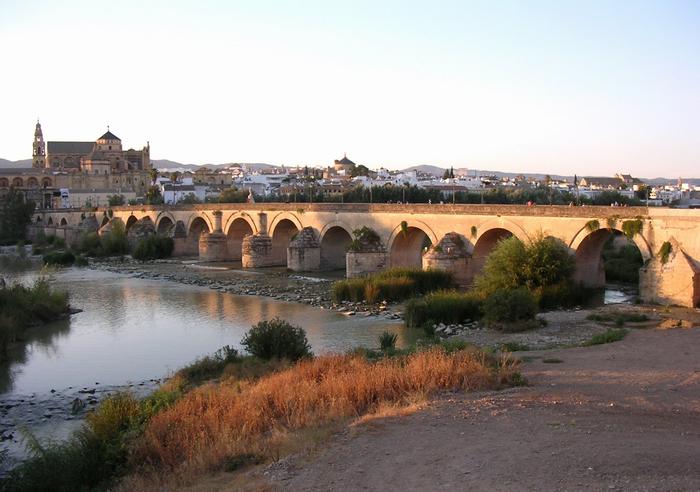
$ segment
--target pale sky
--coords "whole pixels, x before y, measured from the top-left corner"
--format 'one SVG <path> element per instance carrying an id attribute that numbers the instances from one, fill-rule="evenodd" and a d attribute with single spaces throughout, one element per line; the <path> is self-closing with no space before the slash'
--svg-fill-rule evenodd
<path id="1" fill-rule="evenodd" d="M 46 140 L 95 140 L 110 126 L 127 147 L 139 148 L 150 140 L 153 157 L 188 163 L 255 162 L 326 165 L 345 153 L 358 164 L 396 168 L 419 164 L 558 174 L 611 175 L 619 171 L 643 177 L 700 177 L 700 1 L 427 1 L 211 1 L 97 1 L 0 0 L 0 157 L 16 160 L 30 157 L 35 120 L 40 117 Z"/>

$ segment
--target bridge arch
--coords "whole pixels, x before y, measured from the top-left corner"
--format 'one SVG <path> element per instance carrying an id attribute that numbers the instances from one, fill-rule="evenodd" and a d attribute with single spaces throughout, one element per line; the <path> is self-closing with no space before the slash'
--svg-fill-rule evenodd
<path id="1" fill-rule="evenodd" d="M 242 245 L 244 237 L 255 233 L 254 224 L 247 215 L 239 215 L 234 217 L 230 218 L 224 229 L 226 231 L 227 239 L 227 248 L 230 258 L 235 261 L 240 261 L 242 258 Z"/>
<path id="2" fill-rule="evenodd" d="M 206 214 L 199 214 L 195 213 L 189 217 L 187 225 L 188 236 L 191 230 L 194 223 L 199 221 L 203 221 L 206 226 L 206 232 L 210 232 L 214 230 L 212 219 Z"/>
<path id="3" fill-rule="evenodd" d="M 609 234 L 615 231 L 622 233 L 619 229 L 601 228 L 591 231 L 587 225 L 579 229 L 570 242 L 569 246 L 572 250 L 577 251 L 582 243 L 593 234 L 599 231 L 608 231 Z M 636 244 L 640 251 L 645 262 L 653 257 L 653 252 L 648 240 L 641 234 L 635 234 L 631 240 Z"/>
<path id="4" fill-rule="evenodd" d="M 280 212 L 273 216 L 269 222 L 268 227 L 269 235 L 273 237 L 273 232 L 277 226 L 281 221 L 287 220 L 293 223 L 297 230 L 301 230 L 305 226 L 303 226 L 302 222 L 296 213 L 286 212 Z"/>
<path id="5" fill-rule="evenodd" d="M 271 255 L 271 265 L 287 265 L 287 250 L 289 243 L 294 235 L 300 230 L 299 223 L 294 221 L 290 218 L 282 218 L 279 220 L 275 221 L 273 226 L 271 228 L 272 248 Z"/>
<path id="6" fill-rule="evenodd" d="M 494 227 L 481 231 L 474 244 L 470 266 L 470 277 L 474 278 L 481 272 L 489 256 L 500 242 L 511 237 L 515 237 L 522 241 L 524 240 L 509 229 L 502 227 Z"/>
<path id="7" fill-rule="evenodd" d="M 187 231 L 187 248 L 190 253 L 199 255 L 199 242 L 201 235 L 209 233 L 213 230 L 209 225 L 204 217 L 197 215 L 190 222 Z"/>
<path id="8" fill-rule="evenodd" d="M 346 268 L 346 256 L 347 250 L 352 241 L 352 234 L 349 228 L 337 221 L 325 225 L 319 235 L 320 239 L 321 270 L 336 270 Z"/>
<path id="9" fill-rule="evenodd" d="M 52 226 L 53 224 L 53 219 L 50 215 L 47 221 L 47 225 Z"/>
<path id="10" fill-rule="evenodd" d="M 424 222 L 416 220 L 404 221 L 392 230 L 388 243 L 390 245 L 389 250 L 389 263 L 391 267 L 407 267 L 422 268 L 422 255 L 431 244 L 437 244 L 439 239 L 431 227 Z"/>
<path id="11" fill-rule="evenodd" d="M 169 215 L 163 215 L 158 219 L 156 227 L 156 234 L 160 236 L 167 235 L 170 230 L 174 227 L 175 223 L 173 218 Z"/>
<path id="12" fill-rule="evenodd" d="M 156 226 L 156 232 L 158 235 L 162 235 L 166 233 L 174 226 L 176 222 L 175 218 L 171 212 L 167 211 L 161 211 L 156 217 L 154 222 Z"/>
<path id="13" fill-rule="evenodd" d="M 24 181 L 23 183 L 23 179 L 19 177 L 15 177 L 12 181 L 12 186 L 16 188 L 19 187 L 23 187 Z"/>
<path id="14" fill-rule="evenodd" d="M 576 264 L 575 280 L 589 287 L 603 288 L 607 282 L 606 263 L 602 254 L 608 241 L 613 241 L 611 250 L 615 250 L 614 244 L 617 238 L 625 240 L 625 244 L 633 244 L 639 252 L 641 259 L 638 268 L 651 258 L 650 249 L 644 237 L 634 240 L 639 234 L 635 235 L 635 238 L 629 239 L 620 230 L 611 228 L 602 228 L 592 231 L 586 229 L 580 240 L 571 244 L 576 244 L 575 254 Z M 614 265 L 615 259 L 610 259 L 612 269 L 611 274 L 615 273 Z"/>
<path id="15" fill-rule="evenodd" d="M 62 217 L 60 221 L 60 226 L 63 227 L 67 226 L 68 224 L 67 219 L 64 217 Z"/>
<path id="16" fill-rule="evenodd" d="M 125 226 L 125 230 L 127 233 L 130 229 L 137 221 L 138 220 L 136 216 L 132 214 L 133 215 L 130 215 L 126 221 Z"/>
<path id="17" fill-rule="evenodd" d="M 32 188 L 37 188 L 39 187 L 39 183 L 36 177 L 29 177 L 27 180 L 27 187 Z"/>

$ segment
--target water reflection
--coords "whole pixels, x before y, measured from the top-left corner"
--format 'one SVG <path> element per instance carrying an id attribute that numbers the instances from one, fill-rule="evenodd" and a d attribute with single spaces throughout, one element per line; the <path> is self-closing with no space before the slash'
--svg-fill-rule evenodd
<path id="1" fill-rule="evenodd" d="M 72 386 L 91 386 L 96 383 L 114 385 L 160 377 L 203 355 L 208 354 L 227 344 L 237 347 L 245 331 L 254 323 L 277 316 L 304 327 L 314 352 L 344 351 L 356 346 L 377 346 L 377 336 L 384 330 L 399 333 L 399 345 L 408 344 L 407 335 L 399 323 L 373 318 L 349 317 L 307 306 L 248 296 L 237 296 L 208 289 L 161 281 L 137 279 L 115 274 L 90 270 L 70 269 L 53 273 L 54 287 L 69 291 L 72 306 L 84 310 L 67 321 L 52 324 L 33 330 L 27 344 L 12 356 L 12 361 L 0 367 L 0 392 L 20 394 L 40 393 Z M 30 282 L 35 273 L 24 275 L 23 281 Z"/>

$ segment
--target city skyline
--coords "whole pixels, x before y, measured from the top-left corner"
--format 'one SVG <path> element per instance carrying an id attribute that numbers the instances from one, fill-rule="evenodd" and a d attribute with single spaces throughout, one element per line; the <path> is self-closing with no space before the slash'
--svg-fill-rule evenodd
<path id="1" fill-rule="evenodd" d="M 189 163 L 258 162 L 287 165 L 328 163 L 346 152 L 357 163 L 394 169 L 424 164 L 531 173 L 607 175 L 625 171 L 643 177 L 672 176 L 695 177 L 700 158 L 697 136 L 700 132 L 700 62 L 693 53 L 699 42 L 700 5 L 690 2 L 559 5 L 547 2 L 498 4 L 445 2 L 437 6 L 400 2 L 339 4 L 270 2 L 251 4 L 244 2 L 152 3 L 145 7 L 129 1 L 115 5 L 76 1 L 54 6 L 41 2 L 4 2 L 0 9 L 0 42 L 13 48 L 6 53 L 4 68 L 13 77 L 3 79 L 3 116 L 0 120 L 0 157 L 15 160 L 30 158 L 30 133 L 38 115 L 47 140 L 91 140 L 109 125 L 129 148 L 152 142 L 154 158 Z"/>

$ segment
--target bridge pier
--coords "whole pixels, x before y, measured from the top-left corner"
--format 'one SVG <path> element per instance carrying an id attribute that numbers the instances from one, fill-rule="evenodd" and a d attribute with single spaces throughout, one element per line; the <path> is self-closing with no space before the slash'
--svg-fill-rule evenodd
<path id="1" fill-rule="evenodd" d="M 640 295 L 643 301 L 664 304 L 679 305 L 689 307 L 700 307 L 700 265 L 686 254 L 675 239 L 671 238 L 669 242 L 671 246 L 670 252 L 665 259 L 661 255 L 657 255 L 648 262 L 645 266 L 640 269 L 640 281 L 639 285 Z"/>
<path id="2" fill-rule="evenodd" d="M 208 261 L 224 261 L 228 260 L 227 236 L 222 232 L 222 211 L 216 210 L 212 214 L 214 218 L 214 230 L 211 232 L 204 232 L 200 235 L 199 242 L 199 255 L 200 259 Z"/>
<path id="3" fill-rule="evenodd" d="M 305 227 L 291 240 L 287 249 L 287 269 L 298 272 L 315 271 L 320 270 L 321 262 L 321 254 L 319 242 L 312 227 Z"/>
<path id="4" fill-rule="evenodd" d="M 467 250 L 465 241 L 457 232 L 449 232 L 438 243 L 430 247 L 428 251 L 422 256 L 422 265 L 423 269 L 437 269 L 452 272 L 456 282 L 461 287 L 467 287 L 472 283 L 473 279 L 470 273 L 469 267 L 471 258 Z"/>
<path id="5" fill-rule="evenodd" d="M 253 234 L 244 237 L 242 243 L 242 253 L 241 260 L 243 268 L 258 268 L 270 266 L 274 265 L 274 259 L 272 255 L 272 239 L 266 234 Z"/>

